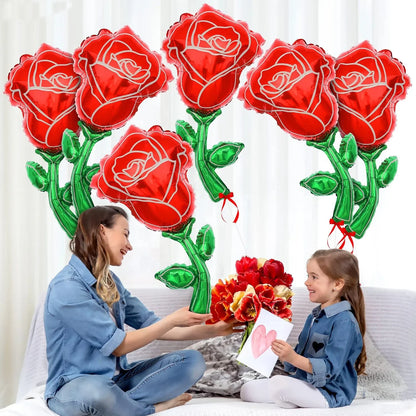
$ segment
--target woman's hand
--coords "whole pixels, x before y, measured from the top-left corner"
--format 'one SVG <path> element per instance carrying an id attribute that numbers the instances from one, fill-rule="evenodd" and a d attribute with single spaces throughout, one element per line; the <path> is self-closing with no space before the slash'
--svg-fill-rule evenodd
<path id="1" fill-rule="evenodd" d="M 197 339 L 192 336 L 192 332 L 196 331 L 201 327 L 205 327 L 204 322 L 212 318 L 211 314 L 200 314 L 189 311 L 189 307 L 183 307 L 147 327 L 141 328 L 134 331 L 127 332 L 124 339 L 118 347 L 113 351 L 113 355 L 118 356 L 124 355 L 132 351 L 142 347 L 157 339 L 172 339 L 176 340 L 183 339 Z"/>
<path id="2" fill-rule="evenodd" d="M 244 323 L 242 323 L 236 320 L 233 320 L 228 322 L 222 321 L 220 321 L 214 324 L 210 325 L 206 325 L 207 330 L 211 330 L 212 332 L 211 337 L 220 336 L 225 336 L 229 335 L 233 333 L 239 333 L 244 332 L 245 328 L 245 327 Z"/>
<path id="3" fill-rule="evenodd" d="M 208 320 L 212 318 L 212 314 L 201 314 L 190 311 L 188 306 L 177 310 L 166 317 L 171 323 L 173 327 L 188 327 L 205 323 Z"/>
<path id="4" fill-rule="evenodd" d="M 235 320 L 227 322 L 220 321 L 214 324 L 202 324 L 207 320 L 213 317 L 209 314 L 197 314 L 189 311 L 188 308 L 183 308 L 176 311 L 167 317 L 177 324 L 172 329 L 163 335 L 160 339 L 171 340 L 194 340 L 205 339 L 220 336 L 226 336 L 236 332 L 242 332 L 245 330 L 245 326 L 241 323 Z"/>

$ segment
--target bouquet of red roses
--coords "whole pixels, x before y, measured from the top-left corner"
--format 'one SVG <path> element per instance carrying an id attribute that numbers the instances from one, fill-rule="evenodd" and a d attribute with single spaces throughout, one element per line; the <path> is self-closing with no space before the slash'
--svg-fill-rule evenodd
<path id="1" fill-rule="evenodd" d="M 246 324 L 247 327 L 243 337 L 242 346 L 250 333 L 262 308 L 284 319 L 291 321 L 292 317 L 291 304 L 293 293 L 291 289 L 293 277 L 285 272 L 283 263 L 273 259 L 252 258 L 245 256 L 236 262 L 236 273 L 224 281 L 220 279 L 211 291 L 212 297 L 210 310 L 213 317 L 208 323 L 214 323 L 221 320 L 226 321 L 233 319 Z"/>

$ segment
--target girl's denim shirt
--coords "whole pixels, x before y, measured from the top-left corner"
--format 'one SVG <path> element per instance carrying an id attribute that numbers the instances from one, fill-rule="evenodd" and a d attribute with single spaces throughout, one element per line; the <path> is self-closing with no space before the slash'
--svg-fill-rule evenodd
<path id="1" fill-rule="evenodd" d="M 48 375 L 45 393 L 46 400 L 54 396 L 60 387 L 74 378 L 89 374 L 101 375 L 110 379 L 114 376 L 116 365 L 116 358 L 112 353 L 121 343 L 125 336 L 124 323 L 136 329 L 151 325 L 159 319 L 154 313 L 150 311 L 135 297 L 131 296 L 130 292 L 125 289 L 118 277 L 112 274 L 120 294 L 120 300 L 112 306 L 116 324 L 111 317 L 109 307 L 97 294 L 95 289 L 96 279 L 77 256 L 73 255 L 68 265 L 50 282 L 46 297 L 44 312 L 44 322 L 47 345 Z M 128 361 L 124 355 L 120 360 L 121 369 L 129 369 Z"/>
<path id="2" fill-rule="evenodd" d="M 342 301 L 322 309 L 317 306 L 308 317 L 299 338 L 295 351 L 310 360 L 313 370 L 312 375 L 285 362 L 285 368 L 292 376 L 305 381 L 318 388 L 327 400 L 330 407 L 339 407 L 349 405 L 356 395 L 357 383 L 357 374 L 355 368 L 355 363 L 362 349 L 363 342 L 357 321 L 352 312 L 350 302 Z"/>

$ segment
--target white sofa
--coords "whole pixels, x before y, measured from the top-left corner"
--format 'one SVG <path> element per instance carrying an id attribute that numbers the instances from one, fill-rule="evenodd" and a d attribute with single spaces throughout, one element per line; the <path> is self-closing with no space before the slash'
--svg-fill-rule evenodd
<path id="1" fill-rule="evenodd" d="M 359 380 L 359 392 L 351 406 L 333 409 L 277 409 L 274 405 L 242 402 L 237 396 L 194 397 L 187 405 L 158 413 L 164 416 L 223 416 L 228 415 L 249 416 L 288 415 L 292 416 L 343 415 L 363 415 L 367 416 L 415 414 L 416 402 L 416 292 L 376 288 L 364 288 L 365 297 L 368 340 L 371 344 L 367 376 Z M 43 306 L 41 301 L 34 316 L 30 331 L 26 353 L 20 378 L 16 403 L 0 410 L 0 416 L 29 416 L 56 415 L 48 409 L 43 401 L 43 391 L 47 373 L 47 366 L 43 325 Z M 191 290 L 173 290 L 162 287 L 135 289 L 130 291 L 142 300 L 148 308 L 154 310 L 160 317 L 188 303 L 191 295 Z M 304 288 L 294 288 L 295 294 L 293 298 L 293 318 L 294 328 L 288 341 L 294 344 L 307 315 L 313 307 Z M 146 358 L 172 350 L 193 347 L 194 341 L 157 341 L 129 356 L 131 360 Z M 217 338 L 209 342 L 218 341 L 224 342 L 228 340 Z M 218 378 L 222 377 L 219 371 Z"/>

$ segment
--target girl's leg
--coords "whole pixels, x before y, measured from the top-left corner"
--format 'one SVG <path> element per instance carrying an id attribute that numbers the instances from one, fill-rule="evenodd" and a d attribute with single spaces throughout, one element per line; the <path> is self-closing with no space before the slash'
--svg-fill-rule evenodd
<path id="1" fill-rule="evenodd" d="M 329 407 L 326 399 L 318 389 L 305 381 L 297 379 L 293 377 L 278 375 L 271 378 L 269 390 L 273 401 L 275 403 L 280 407 L 293 408 L 291 407 L 314 408 L 327 408 Z"/>
<path id="2" fill-rule="evenodd" d="M 182 350 L 169 353 L 159 357 L 143 361 L 137 362 L 133 368 L 113 378 L 116 384 L 134 400 L 144 400 L 148 403 L 154 404 L 167 401 L 182 394 L 187 390 L 201 378 L 205 370 L 205 363 L 203 357 L 198 351 L 192 350 Z"/>
<path id="3" fill-rule="evenodd" d="M 273 403 L 282 408 L 294 408 L 298 407 L 311 408 L 325 408 L 329 407 L 325 398 L 318 389 L 306 382 L 289 376 L 278 375 L 268 379 L 253 380 L 247 383 L 242 387 L 240 394 L 242 399 L 248 401 Z"/>
<path id="4" fill-rule="evenodd" d="M 272 399 L 271 399 L 269 391 L 269 387 L 270 379 L 265 378 L 261 379 L 252 380 L 246 383 L 241 387 L 240 394 L 240 398 L 244 401 L 262 403 L 273 403 Z"/>
<path id="5" fill-rule="evenodd" d="M 111 416 L 141 416 L 151 414 L 155 412 L 153 404 L 147 401 L 136 401 L 132 399 L 112 381 L 101 376 L 93 375 L 89 375 L 77 378 L 67 383 L 57 392 L 56 396 L 48 400 L 48 407 L 57 414 L 63 416 L 83 416 L 88 415 Z"/>

